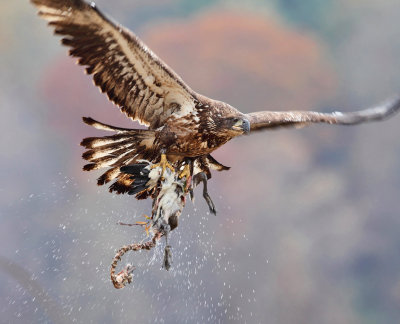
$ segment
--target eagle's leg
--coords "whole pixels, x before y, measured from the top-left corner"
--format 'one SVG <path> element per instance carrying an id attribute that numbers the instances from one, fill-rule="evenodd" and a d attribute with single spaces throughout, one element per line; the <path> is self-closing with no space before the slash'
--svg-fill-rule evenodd
<path id="1" fill-rule="evenodd" d="M 172 255 L 171 251 L 171 247 L 168 243 L 168 236 L 171 230 L 171 226 L 169 225 L 164 225 L 162 230 L 164 233 L 166 241 L 166 244 L 164 252 L 163 264 L 163 268 L 165 268 L 168 272 L 169 270 L 172 262 L 171 261 Z"/>
<path id="2" fill-rule="evenodd" d="M 171 262 L 172 256 L 171 247 L 170 245 L 166 245 L 164 253 L 163 266 L 168 272 L 171 266 L 172 260 Z"/>
<path id="3" fill-rule="evenodd" d="M 216 209 L 214 204 L 211 198 L 208 193 L 207 182 L 207 176 L 204 172 L 200 172 L 195 175 L 193 181 L 195 185 L 200 184 L 198 183 L 203 182 L 203 196 L 207 203 L 212 214 L 216 215 Z"/>
<path id="4" fill-rule="evenodd" d="M 161 180 L 164 180 L 164 173 L 166 169 L 167 168 L 168 168 L 173 172 L 175 172 L 175 168 L 167 161 L 167 158 L 164 150 L 161 154 L 161 159 L 159 163 L 155 164 L 152 165 L 151 168 L 152 169 L 159 167 L 163 168 L 162 169 L 161 174 Z"/>

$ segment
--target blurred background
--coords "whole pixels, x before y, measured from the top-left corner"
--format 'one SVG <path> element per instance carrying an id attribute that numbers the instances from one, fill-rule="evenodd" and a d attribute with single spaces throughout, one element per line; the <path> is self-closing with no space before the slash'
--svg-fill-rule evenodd
<path id="1" fill-rule="evenodd" d="M 109 279 L 109 267 L 115 252 L 120 246 L 142 240 L 145 236 L 143 229 L 117 226 L 117 221 L 134 222 L 150 211 L 151 201 L 139 202 L 129 196 L 117 196 L 96 185 L 97 174 L 82 172 L 80 139 L 99 133 L 81 122 L 84 115 L 117 126 L 134 126 L 93 86 L 91 81 L 66 53 L 45 23 L 36 16 L 34 8 L 26 1 L 0 1 L 0 107 L 2 112 L 0 146 L 1 165 L 0 204 L 0 323 L 128 323 L 397 323 L 400 318 L 400 115 L 385 122 L 351 128 L 319 125 L 300 130 L 271 131 L 236 139 L 215 153 L 216 159 L 232 168 L 229 172 L 215 173 L 208 186 L 218 210 L 217 217 L 211 216 L 198 188 L 195 204 L 188 202 L 178 228 L 172 236 L 173 266 L 169 273 L 161 268 L 163 249 L 126 255 L 123 264 L 129 261 L 138 266 L 133 284 L 120 291 L 114 289 Z M 283 0 L 202 1 L 182 0 L 97 0 L 98 7 L 135 32 L 195 90 L 210 97 L 228 102 L 243 112 L 262 110 L 288 110 L 352 111 L 377 103 L 400 91 L 400 4 L 398 0 L 309 0 L 305 1 Z"/>

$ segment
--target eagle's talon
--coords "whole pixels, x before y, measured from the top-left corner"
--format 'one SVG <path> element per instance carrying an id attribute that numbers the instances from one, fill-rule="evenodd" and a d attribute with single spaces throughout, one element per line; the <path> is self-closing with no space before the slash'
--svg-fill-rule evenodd
<path id="1" fill-rule="evenodd" d="M 162 169 L 161 174 L 160 176 L 162 181 L 165 179 L 164 174 L 164 173 L 167 167 L 168 168 L 172 171 L 170 172 L 175 172 L 175 168 L 167 161 L 166 154 L 164 153 L 161 154 L 161 159 L 159 163 L 155 164 L 152 165 L 151 168 L 152 169 L 159 167 L 163 168 Z"/>
<path id="2" fill-rule="evenodd" d="M 189 164 L 187 164 L 183 167 L 185 168 L 179 173 L 179 179 L 183 179 L 181 178 L 186 177 L 186 179 L 190 179 L 189 178 L 191 175 L 190 171 L 190 167 Z"/>

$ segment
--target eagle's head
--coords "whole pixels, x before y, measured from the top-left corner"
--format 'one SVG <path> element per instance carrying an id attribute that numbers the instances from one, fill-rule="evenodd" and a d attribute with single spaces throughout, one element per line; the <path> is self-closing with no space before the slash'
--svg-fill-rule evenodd
<path id="1" fill-rule="evenodd" d="M 217 144 L 212 147 L 218 147 L 233 138 L 237 136 L 246 134 L 250 132 L 250 122 L 246 116 L 236 109 L 228 104 L 217 100 L 213 100 L 208 103 L 213 108 L 204 110 L 205 118 L 203 119 L 206 123 L 206 132 L 215 136 Z"/>
<path id="2" fill-rule="evenodd" d="M 216 115 L 220 118 L 217 118 L 216 125 L 219 132 L 230 138 L 249 133 L 250 131 L 250 123 L 246 116 L 236 109 L 228 104 L 222 102 L 218 102 L 217 108 L 218 114 Z"/>

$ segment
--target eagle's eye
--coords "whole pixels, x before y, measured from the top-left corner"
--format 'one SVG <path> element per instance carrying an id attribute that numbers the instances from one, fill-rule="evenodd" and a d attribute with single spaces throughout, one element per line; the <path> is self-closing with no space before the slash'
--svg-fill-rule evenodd
<path id="1" fill-rule="evenodd" d="M 242 121 L 240 118 L 232 118 L 231 121 L 231 125 L 230 127 L 235 130 L 239 130 L 239 132 L 242 128 L 241 127 L 243 122 Z"/>

